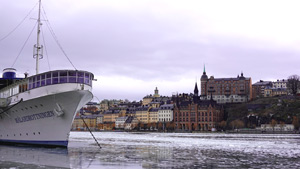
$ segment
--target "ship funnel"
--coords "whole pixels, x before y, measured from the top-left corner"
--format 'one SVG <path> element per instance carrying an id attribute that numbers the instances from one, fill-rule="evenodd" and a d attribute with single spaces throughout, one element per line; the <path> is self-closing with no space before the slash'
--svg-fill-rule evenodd
<path id="1" fill-rule="evenodd" d="M 2 75 L 4 79 L 12 79 L 16 78 L 16 69 L 12 68 L 7 68 L 3 70 L 3 75 Z"/>

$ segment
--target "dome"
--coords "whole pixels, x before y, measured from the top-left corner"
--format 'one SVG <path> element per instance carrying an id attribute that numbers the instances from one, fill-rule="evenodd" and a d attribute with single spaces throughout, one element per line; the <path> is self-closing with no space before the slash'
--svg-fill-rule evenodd
<path id="1" fill-rule="evenodd" d="M 204 72 L 202 76 L 201 77 L 201 81 L 207 80 L 208 78 L 208 77 L 205 72 Z"/>
<path id="2" fill-rule="evenodd" d="M 208 76 L 206 75 L 205 66 L 204 64 L 203 76 L 202 74 L 201 79 L 201 81 L 207 81 L 208 80 Z"/>

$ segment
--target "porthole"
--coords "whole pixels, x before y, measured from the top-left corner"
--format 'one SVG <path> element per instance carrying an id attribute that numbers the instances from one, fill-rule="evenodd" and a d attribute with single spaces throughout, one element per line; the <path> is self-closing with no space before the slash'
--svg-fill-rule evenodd
<path id="1" fill-rule="evenodd" d="M 29 110 L 27 109 L 29 108 L 25 107 L 26 110 Z"/>
<path id="2" fill-rule="evenodd" d="M 30 106 L 31 109 L 34 107 Z"/>
<path id="3" fill-rule="evenodd" d="M 28 133 L 25 134 L 28 136 Z"/>
<path id="4" fill-rule="evenodd" d="M 36 108 L 39 108 L 37 107 L 39 106 L 35 105 Z"/>
<path id="5" fill-rule="evenodd" d="M 16 136 L 15 133 L 14 136 Z"/>
<path id="6" fill-rule="evenodd" d="M 20 135 L 21 136 L 22 136 L 21 132 Z"/>
<path id="7" fill-rule="evenodd" d="M 24 109 L 20 109 L 23 111 L 24 111 Z"/>
<path id="8" fill-rule="evenodd" d="M 40 104 L 41 107 L 43 107 L 43 104 Z"/>
<path id="9" fill-rule="evenodd" d="M 37 133 L 40 135 L 40 132 Z"/>
<path id="10" fill-rule="evenodd" d="M 35 135 L 35 132 L 32 134 Z"/>
<path id="11" fill-rule="evenodd" d="M 7 136 L 8 138 L 8 133 Z"/>

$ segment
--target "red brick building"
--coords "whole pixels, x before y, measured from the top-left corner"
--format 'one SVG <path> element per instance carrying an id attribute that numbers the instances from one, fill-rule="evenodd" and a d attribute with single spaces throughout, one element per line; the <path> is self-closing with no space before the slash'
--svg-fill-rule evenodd
<path id="1" fill-rule="evenodd" d="M 198 95 L 198 88 L 196 83 L 194 92 L 194 96 L 189 99 L 191 100 L 177 98 L 176 102 L 174 105 L 174 116 L 175 128 L 180 130 L 199 131 L 206 131 L 214 129 L 212 128 L 217 128 L 219 123 L 223 120 L 223 107 L 216 103 L 217 102 L 211 99 L 209 100 L 200 100 L 200 98 Z"/>

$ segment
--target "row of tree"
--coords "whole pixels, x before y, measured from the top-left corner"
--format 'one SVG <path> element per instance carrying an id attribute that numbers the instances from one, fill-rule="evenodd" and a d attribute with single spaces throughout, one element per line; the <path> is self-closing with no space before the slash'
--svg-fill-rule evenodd
<path id="1" fill-rule="evenodd" d="M 288 80 L 287 87 L 289 91 L 289 93 L 293 94 L 294 95 L 298 94 L 297 93 L 300 89 L 300 76 L 298 75 L 292 75 L 288 77 Z"/>

